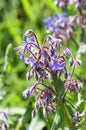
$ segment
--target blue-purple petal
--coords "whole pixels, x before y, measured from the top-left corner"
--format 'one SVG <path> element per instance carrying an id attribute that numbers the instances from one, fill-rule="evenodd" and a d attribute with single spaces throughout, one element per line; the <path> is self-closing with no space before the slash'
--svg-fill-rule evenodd
<path id="1" fill-rule="evenodd" d="M 59 17 L 58 13 L 55 12 L 54 15 L 55 18 L 58 19 L 59 19 Z"/>
<path id="2" fill-rule="evenodd" d="M 28 48 L 28 50 L 33 51 L 34 47 L 31 45 L 29 45 Z"/>
<path id="3" fill-rule="evenodd" d="M 58 64 L 58 63 L 54 65 L 54 70 L 59 70 L 64 69 L 65 65 L 64 63 L 60 64 Z"/>
<path id="4" fill-rule="evenodd" d="M 37 64 L 39 63 L 34 62 L 33 61 L 33 65 L 36 67 L 40 66 Z"/>
<path id="5" fill-rule="evenodd" d="M 50 70 L 54 70 L 53 69 L 54 66 L 50 64 L 49 66 Z"/>
<path id="6" fill-rule="evenodd" d="M 33 42 L 34 42 L 35 38 L 34 40 L 34 37 L 31 37 L 29 40 Z"/>
<path id="7" fill-rule="evenodd" d="M 64 17 L 66 17 L 66 12 L 63 12 L 61 16 Z"/>
<path id="8" fill-rule="evenodd" d="M 65 68 L 65 63 L 61 63 L 61 64 L 56 62 L 55 60 L 54 63 L 49 65 L 50 70 L 61 70 Z"/>
<path id="9" fill-rule="evenodd" d="M 55 52 L 56 51 L 52 48 L 50 51 L 52 56 L 54 56 Z"/>
<path id="10" fill-rule="evenodd" d="M 23 36 L 23 42 L 26 43 L 30 41 L 34 42 L 34 37 L 32 37 L 28 40 L 26 36 Z"/>
<path id="11" fill-rule="evenodd" d="M 23 36 L 23 42 L 26 43 L 27 43 L 27 39 L 26 36 Z"/>
<path id="12" fill-rule="evenodd" d="M 24 55 L 22 53 L 20 56 L 20 59 L 24 61 Z"/>
<path id="13" fill-rule="evenodd" d="M 50 16 L 49 15 L 47 19 L 43 19 L 42 22 L 47 25 L 52 21 L 52 17 Z"/>

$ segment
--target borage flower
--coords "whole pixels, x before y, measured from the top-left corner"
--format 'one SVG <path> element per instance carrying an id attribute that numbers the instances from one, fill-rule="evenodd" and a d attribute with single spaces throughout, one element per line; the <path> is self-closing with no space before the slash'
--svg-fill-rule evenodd
<path id="1" fill-rule="evenodd" d="M 47 19 L 43 19 L 43 21 L 46 26 L 47 33 L 48 32 L 53 32 L 53 36 L 56 38 L 59 38 L 63 40 L 63 42 L 66 40 L 71 39 L 73 37 L 75 30 L 75 26 L 77 22 L 77 16 L 70 16 L 68 19 L 66 16 L 66 12 L 64 12 L 64 13 L 60 15 L 60 14 L 55 13 L 54 18 L 51 18 L 49 21 L 49 16 Z"/>
<path id="2" fill-rule="evenodd" d="M 82 88 L 82 84 L 79 80 L 75 80 L 73 79 L 74 71 L 76 66 L 80 66 L 81 68 L 81 61 L 79 60 L 74 60 L 76 61 L 72 60 L 73 61 L 71 65 L 70 63 L 70 67 L 72 64 L 72 69 L 71 74 L 67 77 L 68 78 L 64 80 L 65 86 L 66 88 L 65 93 L 63 97 L 65 97 L 66 93 L 69 91 L 75 93 L 76 91 L 81 92 Z"/>
<path id="3" fill-rule="evenodd" d="M 83 118 L 83 114 L 82 116 L 79 112 L 75 112 L 73 115 L 73 121 L 76 122 L 80 122 Z"/>
<path id="4" fill-rule="evenodd" d="M 32 113 L 32 117 L 34 117 L 36 115 L 38 108 L 42 107 L 43 109 L 43 113 L 46 118 L 48 118 L 48 114 L 53 110 L 55 110 L 55 104 L 56 104 L 54 99 L 59 97 L 57 95 L 58 92 L 51 86 L 54 86 L 54 82 L 53 73 L 57 76 L 55 80 L 60 79 L 62 74 L 64 75 L 64 81 L 66 85 L 65 92 L 65 96 L 68 91 L 69 90 L 73 92 L 78 89 L 80 91 L 82 87 L 80 85 L 80 81 L 76 80 L 73 80 L 72 78 L 74 70 L 76 65 L 80 66 L 81 64 L 79 60 L 74 60 L 74 59 L 71 52 L 68 48 L 62 48 L 61 39 L 57 38 L 57 39 L 50 35 L 47 35 L 44 40 L 42 46 L 40 46 L 36 35 L 32 30 L 28 30 L 24 35 L 24 43 L 23 45 L 16 48 L 18 51 L 18 56 L 19 54 L 21 59 L 25 64 L 30 66 L 28 71 L 26 75 L 27 80 L 30 80 L 31 77 L 34 76 L 37 82 L 37 83 L 32 86 L 33 87 L 28 88 L 23 92 L 23 96 L 26 98 L 34 94 L 37 94 L 37 100 L 36 98 L 35 108 Z M 71 76 L 70 76 L 66 67 L 66 57 L 69 57 L 70 65 L 72 68 Z M 48 79 L 51 82 L 49 83 L 51 84 L 47 85 L 43 82 Z M 32 36 L 34 37 L 34 41 L 26 38 L 30 36 Z M 35 49 L 29 49 L 29 46 L 31 46 Z M 44 86 L 44 89 L 40 88 L 40 85 Z M 72 87 L 69 87 L 69 83 L 70 85 Z M 68 78 L 70 77 L 70 79 Z"/>

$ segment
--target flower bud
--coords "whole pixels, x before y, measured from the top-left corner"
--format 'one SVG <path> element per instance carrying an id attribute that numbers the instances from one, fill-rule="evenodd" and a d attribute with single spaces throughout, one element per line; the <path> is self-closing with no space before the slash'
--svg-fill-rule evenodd
<path id="1" fill-rule="evenodd" d="M 36 111 L 35 108 L 32 112 L 32 117 L 33 119 L 36 115 Z"/>
<path id="2" fill-rule="evenodd" d="M 35 92 L 36 94 L 36 89 L 35 85 L 31 87 L 26 89 L 26 90 L 23 91 L 23 96 L 26 98 L 34 94 Z"/>
<path id="3" fill-rule="evenodd" d="M 71 66 L 72 66 L 74 62 L 74 59 L 72 58 L 71 57 L 69 61 L 70 65 Z"/>
<path id="4" fill-rule="evenodd" d="M 82 67 L 81 66 L 81 61 L 80 60 L 76 60 L 76 61 L 75 65 L 78 66 Z"/>
<path id="5" fill-rule="evenodd" d="M 71 52 L 68 48 L 65 48 L 63 49 L 65 54 L 71 57 L 72 57 L 72 53 Z"/>
<path id="6" fill-rule="evenodd" d="M 24 35 L 25 36 L 29 36 L 33 34 L 33 30 L 31 29 L 30 29 L 26 31 Z"/>
<path id="7" fill-rule="evenodd" d="M 81 122 L 79 121 L 83 118 L 82 117 L 79 112 L 77 112 L 73 114 L 73 121 L 76 122 Z"/>

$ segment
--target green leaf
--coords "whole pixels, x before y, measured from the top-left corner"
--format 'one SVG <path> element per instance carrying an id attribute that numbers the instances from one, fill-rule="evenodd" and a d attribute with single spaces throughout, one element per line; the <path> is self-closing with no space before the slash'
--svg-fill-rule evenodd
<path id="1" fill-rule="evenodd" d="M 57 103 L 56 112 L 53 124 L 52 125 L 51 130 L 57 130 L 57 129 L 62 127 L 63 125 L 62 124 L 64 121 L 64 112 L 63 108 L 64 110 L 63 105 L 63 101 L 62 100 L 64 99 L 62 99 L 65 89 L 64 84 L 61 79 L 57 78 L 57 76 L 55 72 L 53 71 L 52 70 L 52 74 L 53 82 L 54 86 L 57 93 Z"/>
<path id="2" fill-rule="evenodd" d="M 78 104 L 77 108 L 80 113 L 84 110 L 86 109 L 86 101 L 84 100 L 80 100 L 82 101 Z"/>
<path id="3" fill-rule="evenodd" d="M 5 55 L 5 61 L 4 68 L 4 72 L 10 72 L 11 68 L 11 64 L 13 59 L 12 54 L 12 44 L 10 43 L 7 47 Z"/>
<path id="4" fill-rule="evenodd" d="M 27 0 L 21 0 L 22 5 L 24 10 L 26 14 L 30 20 L 35 22 L 36 20 L 36 18 L 32 9 L 32 7 L 29 1 Z"/>
<path id="5" fill-rule="evenodd" d="M 58 97 L 58 100 L 61 100 L 63 96 L 65 89 L 63 81 L 61 79 L 57 78 L 57 74 L 53 71 L 52 70 L 51 74 L 52 72 L 53 84 L 58 95 L 57 99 Z"/>
<path id="6" fill-rule="evenodd" d="M 29 129 L 32 130 L 42 130 L 45 126 L 45 122 L 39 118 L 38 113 L 35 118 L 33 118 L 30 124 Z"/>
<path id="7" fill-rule="evenodd" d="M 64 125 L 62 125 L 64 122 L 64 113 L 59 103 L 57 105 L 56 112 L 53 124 L 52 125 L 51 130 L 57 130 L 57 129 L 62 127 Z"/>

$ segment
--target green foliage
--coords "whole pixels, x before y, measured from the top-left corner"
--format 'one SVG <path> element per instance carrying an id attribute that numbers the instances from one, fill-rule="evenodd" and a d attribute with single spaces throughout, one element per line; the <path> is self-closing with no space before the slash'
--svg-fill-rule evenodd
<path id="1" fill-rule="evenodd" d="M 4 0 L 0 0 L 0 111 L 4 110 L 8 110 L 9 116 L 8 114 L 9 120 L 9 130 L 15 129 L 16 130 L 26 130 L 24 129 L 28 128 L 31 130 L 50 130 L 51 125 L 53 122 L 53 114 L 50 115 L 49 118 L 50 121 L 46 121 L 43 117 L 43 115 L 41 111 L 39 116 L 39 114 L 33 119 L 31 119 L 31 112 L 33 109 L 34 105 L 33 100 L 35 100 L 35 97 L 30 97 L 29 101 L 25 100 L 22 95 L 22 91 L 29 86 L 33 85 L 35 81 L 33 79 L 30 81 L 26 81 L 26 79 L 25 74 L 27 69 L 22 61 L 20 61 L 14 50 L 14 48 L 22 43 L 22 39 L 24 32 L 28 29 L 32 28 L 36 33 L 39 39 L 41 44 L 43 39 L 46 34 L 45 27 L 42 22 L 42 19 L 47 17 L 49 15 L 53 15 L 56 10 L 59 14 L 63 11 L 60 9 L 55 7 L 54 4 L 53 0 L 41 0 L 43 1 L 37 0 L 7 0 L 9 1 Z M 68 46 L 72 52 L 73 52 L 75 57 L 79 57 L 82 61 L 82 65 L 81 69 L 77 68 L 75 72 L 75 78 L 78 78 L 77 77 L 83 82 L 83 86 L 82 95 L 80 100 L 79 101 L 77 97 L 77 93 L 76 95 L 71 94 L 70 96 L 68 93 L 67 98 L 72 102 L 75 107 L 75 105 L 77 106 L 77 110 L 81 113 L 86 110 L 86 57 L 86 51 L 85 49 L 83 53 L 82 51 L 82 46 L 78 51 L 72 41 L 67 42 L 64 46 Z M 68 111 L 71 111 L 71 116 L 75 110 L 71 105 L 71 109 L 69 106 L 67 101 L 65 106 L 62 101 L 62 104 L 57 104 L 56 114 L 55 116 L 54 123 L 52 126 L 51 130 L 56 130 L 60 128 L 63 130 L 65 123 L 70 126 L 70 115 L 68 115 Z M 74 36 L 81 46 L 80 39 L 80 35 L 81 31 L 77 26 L 76 33 L 75 32 Z M 77 129 L 84 130 L 86 129 L 86 120 L 84 120 L 82 124 L 78 124 Z M 71 13 L 73 16 L 74 12 L 73 10 L 75 6 L 71 6 L 67 11 L 67 15 L 68 17 Z M 60 98 L 62 97 L 64 90 L 61 86 L 60 84 Z M 66 122 L 62 122 L 62 118 L 66 118 Z M 86 42 L 85 40 L 84 47 L 86 47 Z M 83 125 L 83 128 L 80 127 Z M 78 101 L 78 105 L 76 102 Z M 55 123 L 57 124 L 59 125 L 55 125 Z M 26 105 L 27 103 L 28 102 L 28 105 Z M 63 111 L 64 108 L 64 113 Z"/>

